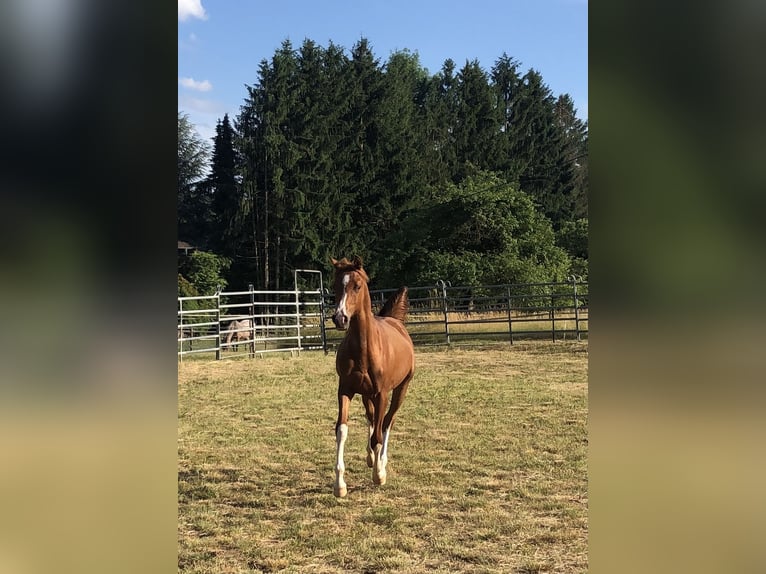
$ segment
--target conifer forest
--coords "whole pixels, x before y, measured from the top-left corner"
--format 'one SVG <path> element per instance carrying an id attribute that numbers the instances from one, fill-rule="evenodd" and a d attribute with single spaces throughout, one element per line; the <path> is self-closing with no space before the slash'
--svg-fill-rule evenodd
<path id="1" fill-rule="evenodd" d="M 363 37 L 349 50 L 334 44 L 322 46 L 307 38 L 297 49 L 286 39 L 270 59 L 261 60 L 256 78 L 243 78 L 243 100 L 236 116 L 219 118 L 212 142 L 202 141 L 184 111 L 178 112 L 178 239 L 197 248 L 189 255 L 179 255 L 179 295 L 209 294 L 217 288 L 291 289 L 294 269 L 317 269 L 330 273 L 330 257 L 361 255 L 374 286 L 429 285 L 442 278 L 456 285 L 520 283 L 564 280 L 571 275 L 587 278 L 588 192 L 588 122 L 578 118 L 570 95 L 552 93 L 541 74 L 503 53 L 487 71 L 474 59 L 459 65 L 448 58 L 435 74 L 422 67 L 415 51 L 395 51 L 383 62 Z"/>

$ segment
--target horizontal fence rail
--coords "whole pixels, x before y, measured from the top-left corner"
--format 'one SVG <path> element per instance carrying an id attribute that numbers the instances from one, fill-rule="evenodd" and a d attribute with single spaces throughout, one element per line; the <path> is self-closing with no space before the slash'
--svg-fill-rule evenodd
<path id="1" fill-rule="evenodd" d="M 415 345 L 443 345 L 516 341 L 535 339 L 565 340 L 569 339 L 580 340 L 588 335 L 588 284 L 573 276 L 568 282 L 471 286 L 452 286 L 449 282 L 439 281 L 435 286 L 411 287 L 408 291 L 410 305 L 406 326 Z M 377 313 L 396 289 L 371 290 L 373 312 Z M 345 333 L 330 329 L 328 333 L 327 348 L 336 348 Z M 325 298 L 329 309 L 334 305 L 334 297 L 328 293 Z"/>
<path id="2" fill-rule="evenodd" d="M 576 276 L 565 282 L 471 286 L 454 286 L 442 280 L 431 286 L 409 288 L 410 307 L 407 322 L 407 328 L 415 345 L 449 345 L 482 344 L 500 341 L 509 342 L 534 339 L 580 340 L 588 335 L 588 284 Z M 345 333 L 334 328 L 330 319 L 334 309 L 334 295 L 322 287 L 321 272 L 310 270 L 296 270 L 296 288 L 287 290 L 221 292 L 212 296 L 178 298 L 178 354 L 180 361 L 187 355 L 198 354 L 217 359 L 258 355 L 275 352 L 300 352 L 306 350 L 329 350 L 337 348 Z M 373 313 L 377 313 L 395 289 L 377 289 L 370 292 Z M 298 289 L 297 272 L 320 275 L 318 289 Z"/>

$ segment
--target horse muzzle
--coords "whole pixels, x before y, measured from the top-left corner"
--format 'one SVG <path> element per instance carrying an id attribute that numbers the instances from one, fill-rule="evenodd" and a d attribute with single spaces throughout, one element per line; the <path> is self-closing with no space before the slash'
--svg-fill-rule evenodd
<path id="1" fill-rule="evenodd" d="M 338 330 L 346 330 L 349 325 L 349 318 L 341 311 L 336 311 L 332 318 L 333 322 Z"/>

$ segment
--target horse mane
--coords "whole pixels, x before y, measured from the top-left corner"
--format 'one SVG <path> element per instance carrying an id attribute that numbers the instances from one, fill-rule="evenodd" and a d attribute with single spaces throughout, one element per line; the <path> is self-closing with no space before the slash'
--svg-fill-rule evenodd
<path id="1" fill-rule="evenodd" d="M 378 314 L 380 316 L 385 316 L 394 318 L 405 323 L 407 313 L 409 308 L 408 293 L 408 289 L 406 286 L 402 286 L 391 296 L 387 300 Z"/>
<path id="2" fill-rule="evenodd" d="M 356 255 L 351 261 L 344 257 L 339 261 L 332 259 L 332 261 L 337 273 L 358 272 L 367 284 L 369 281 L 369 277 L 362 266 L 362 258 Z"/>

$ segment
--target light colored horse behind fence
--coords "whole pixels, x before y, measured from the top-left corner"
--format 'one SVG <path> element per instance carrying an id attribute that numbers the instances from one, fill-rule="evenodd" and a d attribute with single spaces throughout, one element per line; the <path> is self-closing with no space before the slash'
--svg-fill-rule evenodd
<path id="1" fill-rule="evenodd" d="M 239 347 L 239 342 L 250 342 L 251 352 L 254 350 L 254 325 L 252 319 L 233 320 L 227 325 L 226 330 L 227 331 L 225 341 L 226 347 L 237 351 Z"/>

